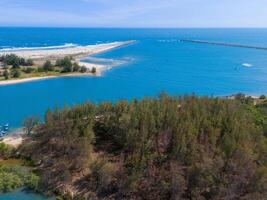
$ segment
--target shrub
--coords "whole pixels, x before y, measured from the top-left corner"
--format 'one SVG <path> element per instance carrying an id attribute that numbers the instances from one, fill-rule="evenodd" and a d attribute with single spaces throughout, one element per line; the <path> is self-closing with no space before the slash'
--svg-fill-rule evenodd
<path id="1" fill-rule="evenodd" d="M 27 59 L 26 61 L 26 65 L 29 66 L 33 66 L 34 65 L 34 61 L 31 59 Z"/>
<path id="2" fill-rule="evenodd" d="M 96 72 L 96 68 L 94 66 L 91 70 L 91 73 L 95 74 Z"/>
<path id="3" fill-rule="evenodd" d="M 11 147 L 3 143 L 0 143 L 0 158 L 8 158 L 11 154 L 13 150 Z"/>
<path id="4" fill-rule="evenodd" d="M 3 75 L 6 80 L 9 79 L 9 73 L 7 69 L 6 69 L 3 74 Z"/>
<path id="5" fill-rule="evenodd" d="M 70 67 L 68 68 L 72 67 L 71 57 L 65 56 L 67 57 L 65 57 L 62 59 L 58 59 L 56 62 L 56 66 L 63 67 Z"/>
<path id="6" fill-rule="evenodd" d="M 262 95 L 258 98 L 261 99 L 266 99 L 266 96 L 264 95 Z"/>
<path id="7" fill-rule="evenodd" d="M 73 70 L 74 72 L 78 72 L 80 69 L 81 68 L 78 63 L 75 62 L 73 65 Z"/>
<path id="8" fill-rule="evenodd" d="M 32 73 L 35 69 L 31 67 L 27 67 L 24 71 L 24 72 L 30 74 L 28 73 Z"/>
<path id="9" fill-rule="evenodd" d="M 22 187 L 22 186 L 26 186 L 32 189 L 37 189 L 39 182 L 39 177 L 36 175 L 26 170 L 19 166 L 13 166 L 15 167 L 7 166 L 0 166 L 0 192 L 10 192 L 15 189 Z"/>
<path id="10" fill-rule="evenodd" d="M 87 68 L 84 66 L 82 66 L 80 70 L 81 73 L 86 73 L 87 72 Z"/>
<path id="11" fill-rule="evenodd" d="M 47 60 L 44 64 L 43 66 L 43 70 L 46 71 L 53 71 L 54 70 L 54 66 L 52 65 L 51 61 Z"/>
<path id="12" fill-rule="evenodd" d="M 13 72 L 13 77 L 15 78 L 19 78 L 21 76 L 21 72 L 17 69 L 16 68 Z"/>

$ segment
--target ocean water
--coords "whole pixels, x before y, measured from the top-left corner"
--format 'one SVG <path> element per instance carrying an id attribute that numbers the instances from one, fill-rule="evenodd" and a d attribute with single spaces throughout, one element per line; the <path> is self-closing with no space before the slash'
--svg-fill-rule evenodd
<path id="1" fill-rule="evenodd" d="M 267 29 L 106 29 L 34 28 L 0 28 L 0 49 L 15 48 L 64 48 L 75 45 L 85 45 L 117 41 L 136 40 L 133 44 L 85 59 L 89 62 L 106 64 L 114 68 L 105 72 L 102 77 L 79 77 L 57 78 L 14 85 L 0 86 L 0 124 L 9 123 L 12 128 L 20 127 L 23 120 L 26 116 L 37 115 L 42 117 L 47 109 L 66 105 L 70 106 L 88 101 L 99 103 L 103 101 L 115 101 L 119 99 L 126 99 L 141 98 L 145 96 L 156 96 L 163 91 L 172 95 L 191 94 L 214 96 L 228 95 L 240 92 L 252 95 L 267 94 L 267 51 L 252 49 L 180 42 L 181 39 L 194 39 L 221 42 L 239 43 L 240 44 L 267 47 Z M 24 200 L 32 198 L 28 197 Z"/>
<path id="2" fill-rule="evenodd" d="M 34 193 L 30 191 L 24 189 L 20 189 L 13 192 L 4 194 L 0 194 L 0 199 L 3 200 L 55 200 L 55 198 L 53 197 L 45 197 L 39 194 Z"/>

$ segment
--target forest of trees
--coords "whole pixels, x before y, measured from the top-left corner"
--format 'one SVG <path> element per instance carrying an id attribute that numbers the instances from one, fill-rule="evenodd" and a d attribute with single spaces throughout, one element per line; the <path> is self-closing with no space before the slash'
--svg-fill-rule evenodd
<path id="1" fill-rule="evenodd" d="M 67 199 L 74 196 L 78 199 L 174 199 L 196 200 L 209 199 L 265 199 L 267 195 L 267 103 L 265 99 L 255 106 L 253 100 L 248 98 L 228 99 L 190 96 L 180 97 L 170 97 L 163 94 L 156 98 L 147 98 L 142 100 L 120 101 L 114 104 L 110 103 L 103 103 L 98 105 L 87 103 L 71 108 L 48 110 L 45 117 L 45 123 L 38 126 L 31 138 L 27 140 L 19 150 L 24 157 L 33 161 L 40 171 L 41 180 L 39 185 L 40 191 L 61 194 Z"/>

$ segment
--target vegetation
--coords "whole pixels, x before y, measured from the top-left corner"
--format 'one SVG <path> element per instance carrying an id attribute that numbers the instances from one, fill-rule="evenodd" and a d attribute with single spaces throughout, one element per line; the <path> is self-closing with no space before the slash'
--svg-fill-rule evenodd
<path id="1" fill-rule="evenodd" d="M 67 197 L 74 192 L 79 197 L 85 197 L 89 199 L 264 199 L 267 194 L 267 140 L 264 134 L 266 130 L 267 102 L 262 100 L 255 106 L 253 100 L 239 95 L 239 99 L 200 98 L 195 96 L 177 97 L 169 97 L 163 94 L 159 98 L 128 101 L 120 101 L 115 104 L 105 103 L 98 105 L 88 103 L 68 109 L 47 111 L 44 124 L 40 125 L 32 136 L 32 141 L 24 144 L 21 150 L 25 157 L 31 158 L 38 167 L 41 175 L 41 185 L 44 190 L 61 193 Z"/>
<path id="2" fill-rule="evenodd" d="M 19 78 L 21 76 L 21 72 L 17 69 L 16 68 L 13 72 L 13 78 Z"/>
<path id="3" fill-rule="evenodd" d="M 52 65 L 51 61 L 47 60 L 44 64 L 43 66 L 43 70 L 47 72 L 48 71 L 53 71 L 54 70 L 54 66 Z"/>
<path id="4" fill-rule="evenodd" d="M 12 148 L 9 146 L 1 142 L 0 145 L 0 159 L 3 158 L 1 159 L 5 159 L 9 157 L 10 157 L 13 152 L 13 148 Z"/>
<path id="5" fill-rule="evenodd" d="M 27 118 L 26 118 L 23 123 L 24 128 L 27 135 L 30 135 L 35 127 L 39 124 L 39 120 L 40 121 L 38 117 L 33 117 L 35 116 Z"/>
<path id="6" fill-rule="evenodd" d="M 91 71 L 91 73 L 95 74 L 96 72 L 96 68 L 94 66 Z"/>
<path id="7" fill-rule="evenodd" d="M 82 66 L 81 66 L 76 62 L 74 62 L 73 58 L 68 56 L 61 59 L 56 60 L 55 62 L 53 61 L 48 60 L 41 66 L 36 66 L 32 59 L 26 59 L 16 56 L 18 55 L 12 54 L 6 54 L 8 55 L 1 56 L 0 59 L 0 63 L 2 66 L 2 71 L 0 68 L 0 80 L 5 80 L 9 79 L 26 78 L 44 76 L 59 76 L 66 73 L 71 73 L 76 72 L 85 73 L 88 71 L 86 67 Z M 95 73 L 97 69 L 93 68 L 90 73 Z"/>
<path id="8" fill-rule="evenodd" d="M 86 73 L 87 72 L 87 68 L 84 66 L 82 66 L 80 70 L 81 73 Z"/>
<path id="9" fill-rule="evenodd" d="M 27 169 L 20 166 L 6 166 L 2 165 L 1 167 L 0 165 L 0 192 L 9 192 L 20 187 L 25 186 L 31 189 L 37 189 L 39 181 L 39 177 L 34 174 L 34 173 L 27 171 Z"/>
<path id="10" fill-rule="evenodd" d="M 4 73 L 3 71 L 3 75 L 5 79 L 5 80 L 9 79 L 9 74 L 8 70 L 5 69 Z"/>
<path id="11" fill-rule="evenodd" d="M 33 66 L 34 64 L 33 60 L 31 59 L 26 60 L 23 58 L 16 56 L 18 55 L 12 54 L 8 54 L 0 57 L 0 62 L 3 62 L 4 64 L 13 66 L 13 68 L 18 68 L 20 66 Z"/>
<path id="12" fill-rule="evenodd" d="M 31 189 L 36 190 L 38 189 L 39 181 L 39 177 L 33 172 L 32 168 L 29 167 L 24 165 L 23 167 L 23 163 L 22 160 L 17 159 L 15 155 L 16 155 L 15 149 L 3 143 L 0 143 L 0 192 L 9 192 L 15 189 L 22 187 L 27 187 Z M 14 159 L 10 158 L 14 157 Z"/>

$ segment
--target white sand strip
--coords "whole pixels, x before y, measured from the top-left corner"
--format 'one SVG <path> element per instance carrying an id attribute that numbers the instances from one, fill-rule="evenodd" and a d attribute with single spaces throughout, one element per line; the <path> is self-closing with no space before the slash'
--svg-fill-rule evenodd
<path id="1" fill-rule="evenodd" d="M 20 57 L 26 58 L 37 59 L 54 59 L 61 58 L 67 56 L 72 56 L 76 58 L 79 57 L 79 58 L 84 57 L 95 54 L 100 53 L 129 44 L 133 43 L 135 41 L 126 41 L 124 42 L 115 42 L 103 44 L 90 45 L 86 46 L 75 46 L 67 48 L 61 49 L 32 49 L 16 50 L 0 51 L 0 56 L 2 55 L 11 54 L 15 54 Z"/>

